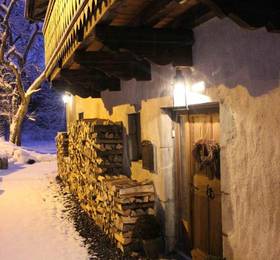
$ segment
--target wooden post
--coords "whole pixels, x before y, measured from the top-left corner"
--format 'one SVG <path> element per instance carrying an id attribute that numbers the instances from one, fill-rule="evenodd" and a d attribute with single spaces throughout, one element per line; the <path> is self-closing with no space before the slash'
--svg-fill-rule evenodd
<path id="1" fill-rule="evenodd" d="M 0 169 L 8 169 L 8 158 L 6 157 L 0 157 Z"/>

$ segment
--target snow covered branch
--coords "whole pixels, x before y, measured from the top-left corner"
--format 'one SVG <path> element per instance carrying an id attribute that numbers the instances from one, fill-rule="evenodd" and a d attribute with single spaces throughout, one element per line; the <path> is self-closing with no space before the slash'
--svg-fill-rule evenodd
<path id="1" fill-rule="evenodd" d="M 38 75 L 39 69 L 39 65 L 33 65 L 33 62 L 30 64 L 31 51 L 34 47 L 34 43 L 36 40 L 36 36 L 41 33 L 40 26 L 36 24 L 32 26 L 27 23 L 22 25 L 17 23 L 19 17 L 15 7 L 17 2 L 22 4 L 21 0 L 10 0 L 0 5 L 0 99 L 2 99 L 2 104 L 6 104 L 1 106 L 1 100 L 0 101 L 0 113 L 2 112 L 6 113 L 7 108 L 9 111 L 11 116 L 10 135 L 10 141 L 19 145 L 20 143 L 21 128 L 23 120 L 28 110 L 28 108 L 32 95 L 40 91 L 40 87 L 46 78 L 44 71 L 37 77 L 31 79 L 27 77 L 26 69 L 28 66 L 35 67 L 35 70 L 31 71 L 31 75 Z M 14 28 L 17 26 L 23 26 L 23 30 L 19 29 L 18 31 Z M 31 32 L 30 27 L 33 27 Z"/>

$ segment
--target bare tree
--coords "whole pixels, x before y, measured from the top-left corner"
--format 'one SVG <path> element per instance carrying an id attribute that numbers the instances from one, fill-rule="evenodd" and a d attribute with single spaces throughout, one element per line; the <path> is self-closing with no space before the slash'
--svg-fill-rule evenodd
<path id="1" fill-rule="evenodd" d="M 16 5 L 16 3 L 22 0 L 7 0 L 0 4 L 0 75 L 1 78 L 0 83 L 2 98 L 6 100 L 6 113 L 10 120 L 10 142 L 20 145 L 21 143 L 21 130 L 23 121 L 28 110 L 28 108 L 32 95 L 40 90 L 40 86 L 46 78 L 44 70 L 31 84 L 26 85 L 26 81 L 24 78 L 28 66 L 38 71 L 39 70 L 36 64 L 28 64 L 28 57 L 29 55 L 36 37 L 40 32 L 40 27 L 37 23 L 33 25 L 32 32 L 28 34 L 25 41 L 22 40 L 23 35 L 14 33 L 13 27 L 14 28 L 16 21 L 11 21 L 11 14 Z M 1 113 L 5 114 L 5 110 Z"/>

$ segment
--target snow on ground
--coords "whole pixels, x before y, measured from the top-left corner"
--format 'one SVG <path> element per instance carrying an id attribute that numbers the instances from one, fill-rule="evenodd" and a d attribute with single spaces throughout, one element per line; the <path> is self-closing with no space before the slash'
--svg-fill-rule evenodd
<path id="1" fill-rule="evenodd" d="M 0 153 L 8 155 L 10 164 L 8 170 L 0 170 L 0 260 L 50 260 L 54 259 L 63 260 L 82 260 L 89 259 L 87 248 L 84 245 L 82 239 L 76 231 L 71 220 L 63 218 L 64 205 L 62 200 L 57 197 L 57 193 L 54 189 L 55 176 L 57 171 L 55 155 L 44 155 L 29 151 L 24 150 L 7 143 L 0 142 Z M 37 161 L 35 164 L 30 165 L 21 163 L 31 158 Z"/>
<path id="2" fill-rule="evenodd" d="M 9 163 L 19 163 L 23 164 L 28 162 L 29 160 L 33 160 L 36 162 L 51 161 L 55 159 L 56 155 L 49 153 L 45 154 L 43 153 L 39 153 L 32 150 L 32 146 L 31 148 L 26 147 L 25 149 L 22 148 L 7 142 L 0 141 L 0 157 L 2 156 L 6 157 L 6 155 L 9 159 Z M 36 145 L 35 145 L 38 149 L 36 150 L 40 150 L 40 146 Z M 45 146 L 47 146 L 46 143 Z M 42 151 L 42 146 L 41 149 Z"/>

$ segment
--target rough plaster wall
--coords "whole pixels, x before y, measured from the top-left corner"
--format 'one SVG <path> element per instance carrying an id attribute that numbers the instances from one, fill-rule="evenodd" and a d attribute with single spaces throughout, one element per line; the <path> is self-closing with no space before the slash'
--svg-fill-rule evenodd
<path id="1" fill-rule="evenodd" d="M 268 34 L 265 30 L 249 31 L 242 29 L 228 19 L 220 20 L 214 19 L 195 30 L 196 43 L 194 47 L 194 60 L 196 73 L 206 80 L 208 86 L 207 93 L 215 100 L 220 101 L 220 115 L 222 156 L 221 161 L 222 175 L 221 182 L 223 191 L 231 195 L 222 195 L 222 219 L 223 231 L 228 237 L 223 237 L 224 247 L 224 254 L 228 259 L 245 260 L 266 259 L 270 260 L 279 259 L 280 253 L 280 164 L 279 160 L 280 156 L 280 109 L 279 105 L 280 95 L 279 75 L 280 67 L 280 34 Z"/>
<path id="2" fill-rule="evenodd" d="M 231 195 L 223 195 L 222 206 L 223 222 L 223 231 L 228 237 L 223 237 L 224 247 L 224 255 L 229 259 L 243 260 L 262 259 L 278 259 L 280 254 L 280 181 L 279 172 L 280 144 L 280 115 L 279 101 L 280 95 L 279 77 L 280 61 L 280 34 L 268 33 L 264 30 L 250 31 L 242 29 L 228 19 L 219 20 L 214 19 L 195 29 L 196 42 L 194 46 L 194 74 L 195 80 L 205 79 L 207 87 L 207 94 L 220 103 L 221 140 L 222 150 L 222 190 Z M 167 243 L 169 250 L 174 244 L 174 185 L 172 176 L 173 158 L 173 143 L 171 136 L 172 123 L 169 117 L 163 114 L 159 107 L 171 106 L 171 82 L 175 70 L 170 66 L 163 67 L 153 66 L 153 82 L 139 82 L 131 81 L 123 84 L 121 92 L 111 93 L 106 91 L 102 95 L 103 101 L 99 99 L 90 99 L 84 100 L 75 98 L 73 111 L 77 114 L 85 111 L 85 117 L 97 117 L 110 118 L 114 120 L 122 120 L 127 128 L 127 114 L 141 110 L 142 131 L 143 139 L 150 139 L 157 146 L 157 172 L 152 174 L 142 169 L 140 162 L 132 163 L 132 176 L 139 179 L 144 178 L 150 178 L 154 180 L 156 189 L 160 199 L 159 208 L 165 221 L 165 227 L 167 238 Z"/>

